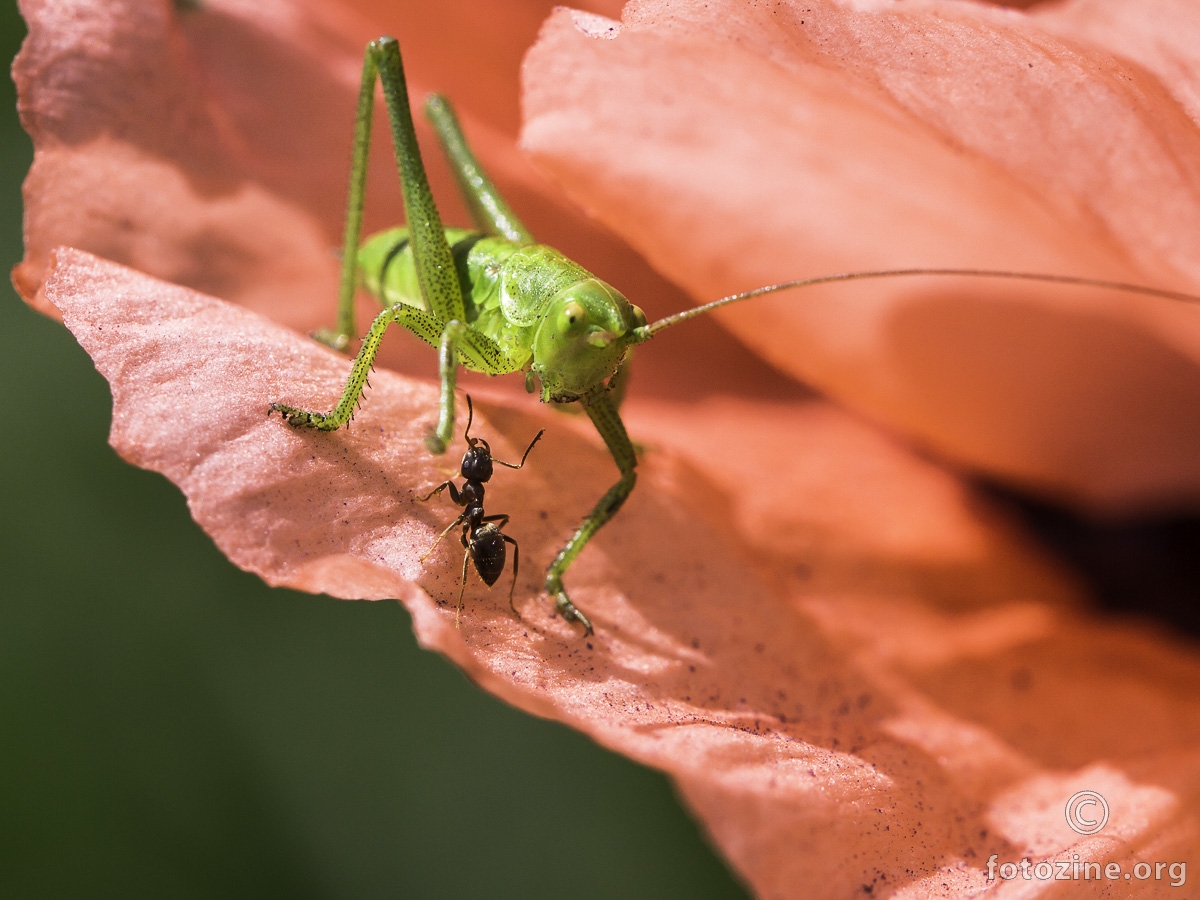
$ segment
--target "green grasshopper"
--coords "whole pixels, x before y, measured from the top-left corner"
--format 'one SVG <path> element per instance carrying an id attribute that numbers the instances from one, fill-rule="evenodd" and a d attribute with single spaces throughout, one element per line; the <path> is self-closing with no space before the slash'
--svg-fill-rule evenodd
<path id="1" fill-rule="evenodd" d="M 838 274 L 775 284 L 727 297 L 648 324 L 642 311 L 614 288 L 549 246 L 537 243 L 500 195 L 469 148 L 450 103 L 438 94 L 428 98 L 424 109 L 447 156 L 478 231 L 444 227 L 436 208 L 417 144 L 399 46 L 394 38 L 380 37 L 366 48 L 356 117 L 336 329 L 314 335 L 335 349 L 345 349 L 356 335 L 354 297 L 360 281 L 383 305 L 364 337 L 341 398 L 328 414 L 272 403 L 290 425 L 330 431 L 347 424 L 359 402 L 386 326 L 396 322 L 439 350 L 440 397 L 438 422 L 425 441 L 432 454 L 444 453 L 454 434 L 457 366 L 494 376 L 523 371 L 528 392 L 539 389 L 543 403 L 580 403 L 606 444 L 621 474 L 547 568 L 544 585 L 563 618 L 593 633 L 592 623 L 571 601 L 562 582 L 567 569 L 596 532 L 619 510 L 635 486 L 637 457 L 617 409 L 630 349 L 665 328 L 723 306 L 777 291 L 837 281 L 943 275 L 1018 279 L 1114 289 L 1195 302 L 1186 294 L 1083 278 L 971 269 L 902 269 Z M 367 160 L 377 78 L 382 84 L 402 187 L 407 226 L 384 231 L 360 242 Z"/>

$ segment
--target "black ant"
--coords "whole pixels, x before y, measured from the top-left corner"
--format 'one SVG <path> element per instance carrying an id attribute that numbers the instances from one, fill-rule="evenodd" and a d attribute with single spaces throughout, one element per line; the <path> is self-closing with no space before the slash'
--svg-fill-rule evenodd
<path id="1" fill-rule="evenodd" d="M 501 531 L 511 517 L 507 514 L 484 515 L 484 484 L 492 477 L 494 463 L 513 469 L 522 468 L 530 452 L 546 430 L 540 430 L 526 449 L 520 463 L 512 464 L 493 458 L 487 441 L 469 436 L 473 415 L 472 398 L 467 394 L 468 420 L 464 435 L 468 448 L 461 462 L 461 476 L 466 480 L 461 490 L 451 481 L 444 482 L 426 496 L 418 499 L 424 503 L 448 488 L 453 502 L 464 507 L 463 511 L 440 535 L 420 561 L 424 562 L 450 530 L 462 523 L 463 527 L 461 542 L 465 549 L 462 572 L 462 583 L 456 615 L 456 628 L 463 607 L 468 561 L 472 561 L 480 578 L 490 587 L 496 582 L 504 569 L 506 561 L 506 542 L 514 546 L 513 575 L 509 598 L 510 606 L 519 618 L 513 599 L 519 566 L 519 546 L 516 540 Z"/>

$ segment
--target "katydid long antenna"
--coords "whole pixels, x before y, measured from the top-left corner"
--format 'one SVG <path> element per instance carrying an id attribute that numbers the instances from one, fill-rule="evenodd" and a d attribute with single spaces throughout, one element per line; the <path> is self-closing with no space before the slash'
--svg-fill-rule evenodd
<path id="1" fill-rule="evenodd" d="M 911 268 L 840 273 L 778 283 L 731 295 L 661 319 L 635 330 L 634 342 L 644 341 L 667 328 L 724 306 L 781 291 L 832 283 L 906 277 L 970 277 L 1015 280 L 1104 289 L 1200 305 L 1200 296 L 1177 291 L 1078 276 L 1039 274 L 999 270 L 940 268 Z"/>

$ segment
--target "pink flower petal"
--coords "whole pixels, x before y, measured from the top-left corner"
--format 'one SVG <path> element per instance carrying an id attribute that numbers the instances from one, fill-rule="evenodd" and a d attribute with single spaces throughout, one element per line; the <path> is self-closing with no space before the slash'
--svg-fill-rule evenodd
<path id="1" fill-rule="evenodd" d="M 1166 1 L 1133 9 L 1111 1 L 1040 5 L 1027 14 L 964 2 L 752 4 L 728 1 L 686 4 L 636 0 L 618 23 L 564 10 L 555 12 L 525 63 L 525 148 L 577 199 L 699 300 L 811 275 L 876 268 L 963 266 L 1084 275 L 1200 291 L 1200 162 L 1195 47 L 1200 46 L 1200 23 L 1189 4 Z M 895 280 L 829 288 L 759 300 L 720 313 L 723 322 L 775 365 L 974 469 L 1098 512 L 1197 507 L 1200 497 L 1200 311 L 1193 305 L 1126 295 L 1003 282 Z"/>
<path id="2" fill-rule="evenodd" d="M 44 292 L 113 386 L 113 445 L 129 461 L 164 473 L 182 488 L 195 517 L 233 561 L 270 582 L 347 597 L 403 599 L 423 642 L 453 658 L 480 685 L 526 710 L 569 723 L 622 753 L 668 771 L 728 857 L 761 897 L 961 896 L 987 888 L 986 861 L 1073 859 L 1121 863 L 1186 860 L 1197 849 L 1194 816 L 1200 785 L 1200 664 L 1194 652 L 1146 630 L 1095 621 L 1079 611 L 1075 591 L 962 483 L 823 402 L 645 403 L 628 411 L 632 432 L 647 444 L 638 491 L 569 573 L 574 597 L 595 619 L 598 633 L 587 641 L 549 612 L 537 590 L 543 568 L 572 526 L 616 474 L 585 421 L 478 402 L 475 430 L 512 458 L 539 426 L 550 429 L 522 471 L 497 474 L 488 507 L 510 512 L 524 561 L 516 595 L 523 622 L 511 617 L 502 588 L 487 591 L 470 579 L 461 630 L 453 625 L 460 555 L 449 540 L 423 567 L 419 560 L 453 509 L 411 500 L 454 472 L 452 460 L 430 458 L 419 444 L 436 408 L 433 388 L 381 370 L 353 428 L 330 435 L 293 430 L 264 410 L 275 399 L 322 405 L 339 392 L 347 361 L 253 313 L 73 250 L 59 250 Z M 1089 839 L 1067 829 L 1062 806 L 1078 790 L 1100 791 L 1112 809 L 1108 829 Z M 1109 882 L 1075 884 L 1082 896 L 1101 896 Z M 1162 880 L 1134 884 L 1161 891 Z"/>

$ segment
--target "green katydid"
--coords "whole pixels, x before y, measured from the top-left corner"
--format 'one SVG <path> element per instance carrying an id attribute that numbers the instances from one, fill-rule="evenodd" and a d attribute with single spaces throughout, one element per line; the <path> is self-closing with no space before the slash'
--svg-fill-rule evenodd
<path id="1" fill-rule="evenodd" d="M 723 306 L 778 291 L 838 281 L 941 275 L 1017 279 L 1112 289 L 1192 302 L 1198 299 L 1182 293 L 1079 277 L 971 269 L 901 269 L 838 274 L 774 284 L 724 298 L 648 324 L 642 311 L 616 290 L 552 248 L 536 243 L 482 170 L 466 142 L 449 101 L 434 94 L 424 108 L 448 158 L 478 231 L 444 227 L 435 205 L 417 145 L 399 46 L 394 38 L 382 37 L 367 45 L 357 109 L 336 328 L 315 337 L 340 350 L 356 337 L 353 303 L 360 282 L 384 306 L 364 336 L 342 396 L 330 413 L 309 411 L 279 403 L 271 404 L 291 425 L 333 430 L 349 422 L 358 404 L 384 332 L 395 321 L 438 349 L 441 392 L 437 425 L 425 440 L 431 453 L 442 454 L 454 435 L 457 366 L 492 375 L 524 372 L 528 391 L 540 390 L 543 403 L 580 403 L 614 457 L 620 475 L 547 568 L 544 585 L 564 619 L 592 632 L 592 622 L 571 602 L 562 580 L 568 568 L 595 533 L 618 511 L 635 486 L 637 458 L 618 411 L 622 379 L 630 349 L 663 329 Z M 407 226 L 382 232 L 360 243 L 367 160 L 377 78 L 382 84 L 402 187 Z"/>

